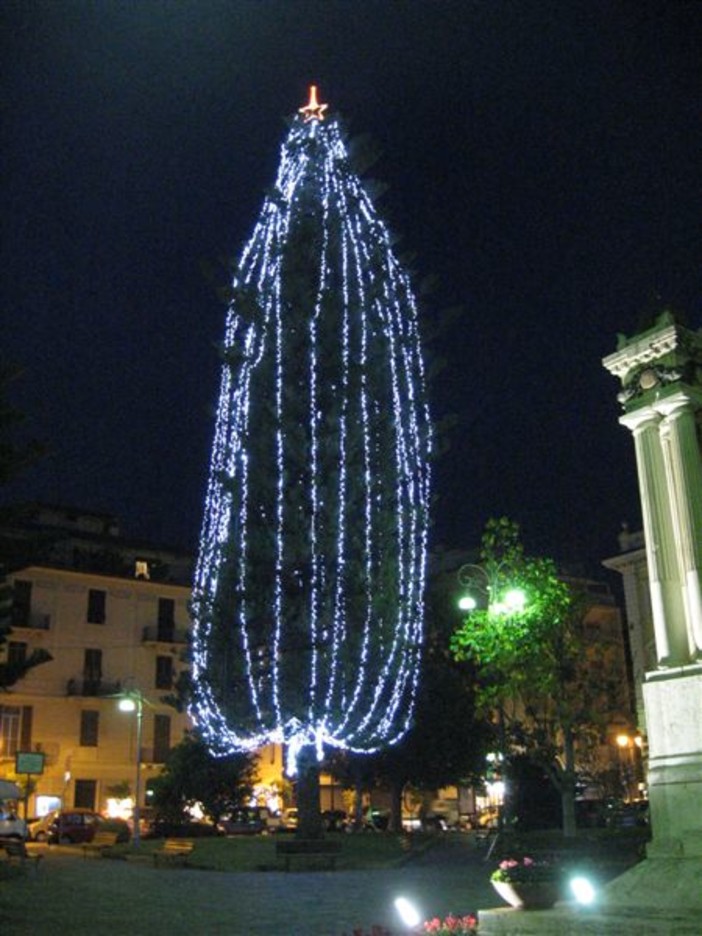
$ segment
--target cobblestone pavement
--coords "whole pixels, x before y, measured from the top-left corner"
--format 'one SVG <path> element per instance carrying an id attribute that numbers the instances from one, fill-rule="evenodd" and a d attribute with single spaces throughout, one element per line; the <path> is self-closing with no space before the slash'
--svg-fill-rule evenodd
<path id="1" fill-rule="evenodd" d="M 91 859 L 86 861 L 59 848 L 50 853 L 36 875 L 30 873 L 19 889 L 4 887 L 0 894 L 0 930 L 4 936 L 53 936 L 52 908 L 54 900 L 75 901 L 75 917 L 69 936 L 204 936 L 224 934 L 245 936 L 350 936 L 354 928 L 369 930 L 373 924 L 382 924 L 399 934 L 403 932 L 392 905 L 399 894 L 415 900 L 425 919 L 437 915 L 473 912 L 496 903 L 484 857 L 458 838 L 441 849 L 433 850 L 399 869 L 366 871 L 221 873 L 186 869 L 155 869 L 147 864 Z M 80 891 L 90 887 L 92 897 L 104 895 L 91 919 L 85 919 L 81 912 Z"/>

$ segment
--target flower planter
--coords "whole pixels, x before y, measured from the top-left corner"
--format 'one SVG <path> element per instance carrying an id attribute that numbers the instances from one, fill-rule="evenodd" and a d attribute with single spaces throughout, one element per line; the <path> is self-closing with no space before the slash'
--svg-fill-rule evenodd
<path id="1" fill-rule="evenodd" d="M 509 882 L 492 880 L 492 884 L 497 893 L 509 904 L 516 909 L 530 910 L 535 909 L 548 909 L 554 906 L 560 896 L 560 889 L 558 883 L 554 881 L 534 882 Z"/>

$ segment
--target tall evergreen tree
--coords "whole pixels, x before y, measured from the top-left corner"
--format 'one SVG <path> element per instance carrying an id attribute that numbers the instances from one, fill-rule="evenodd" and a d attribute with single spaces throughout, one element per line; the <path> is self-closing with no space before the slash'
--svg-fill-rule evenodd
<path id="1" fill-rule="evenodd" d="M 389 234 L 350 163 L 339 122 L 326 117 L 313 89 L 309 103 L 294 119 L 282 149 L 278 175 L 236 269 L 224 343 L 224 362 L 193 599 L 193 714 L 202 735 L 215 751 L 252 750 L 267 742 L 285 743 L 299 773 L 298 800 L 303 828 L 316 796 L 317 765 L 325 747 L 371 753 L 399 740 L 408 728 L 415 700 L 423 630 L 423 598 L 428 517 L 430 430 L 415 302 L 409 280 L 392 252 Z"/>

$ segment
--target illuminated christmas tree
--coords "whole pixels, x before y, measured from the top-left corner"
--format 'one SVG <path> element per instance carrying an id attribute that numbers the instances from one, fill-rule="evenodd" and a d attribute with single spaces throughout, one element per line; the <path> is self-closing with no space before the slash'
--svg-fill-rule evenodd
<path id="1" fill-rule="evenodd" d="M 193 696 L 190 710 L 204 739 L 215 752 L 252 751 L 270 742 L 287 745 L 289 768 L 320 758 L 325 747 L 372 753 L 398 740 L 408 730 L 414 703 L 423 635 L 423 599 L 428 518 L 430 433 L 416 307 L 409 281 L 391 250 L 389 234 L 350 164 L 340 125 L 326 116 L 313 87 L 308 105 L 297 114 L 282 148 L 277 179 L 238 262 L 226 324 L 221 385 L 193 597 Z"/>

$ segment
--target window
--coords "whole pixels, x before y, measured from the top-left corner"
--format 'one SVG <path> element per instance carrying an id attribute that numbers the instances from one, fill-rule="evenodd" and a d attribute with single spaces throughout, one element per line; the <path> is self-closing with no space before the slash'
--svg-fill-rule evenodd
<path id="1" fill-rule="evenodd" d="M 20 580 L 15 580 L 13 588 L 12 625 L 16 627 L 30 627 L 31 596 L 32 586 L 32 581 Z"/>
<path id="2" fill-rule="evenodd" d="M 166 642 L 173 640 L 175 623 L 175 603 L 173 599 L 165 598 L 158 598 L 158 640 Z"/>
<path id="3" fill-rule="evenodd" d="M 84 710 L 81 712 L 80 731 L 80 739 L 79 744 L 83 747 L 98 747 L 99 712 L 95 710 Z"/>
<path id="4" fill-rule="evenodd" d="M 88 779 L 78 779 L 75 781 L 74 804 L 74 808 L 86 808 L 91 810 L 95 810 L 97 781 Z"/>
<path id="5" fill-rule="evenodd" d="M 173 684 L 173 658 L 170 656 L 156 656 L 156 663 L 155 687 L 159 689 L 171 689 Z"/>
<path id="6" fill-rule="evenodd" d="M 99 649 L 86 649 L 84 653 L 84 666 L 83 670 L 84 688 L 83 690 L 86 695 L 97 693 L 102 679 L 102 651 Z"/>
<path id="7" fill-rule="evenodd" d="M 166 761 L 170 750 L 170 736 L 171 720 L 170 716 L 164 715 L 154 715 L 154 746 L 153 757 L 154 763 L 162 763 Z"/>
<path id="8" fill-rule="evenodd" d="M 25 663 L 27 656 L 27 643 L 23 642 L 10 641 L 8 645 L 7 662 L 10 666 L 20 666 Z"/>
<path id="9" fill-rule="evenodd" d="M 20 730 L 20 722 L 21 708 L 18 706 L 8 706 L 0 705 L 0 757 L 4 758 L 13 757 L 19 748 Z"/>
<path id="10" fill-rule="evenodd" d="M 106 592 L 103 590 L 93 589 L 89 589 L 88 596 L 88 602 L 87 619 L 88 623 L 100 624 L 104 624 L 106 619 Z"/>

